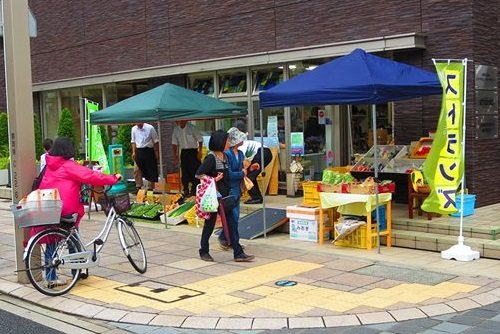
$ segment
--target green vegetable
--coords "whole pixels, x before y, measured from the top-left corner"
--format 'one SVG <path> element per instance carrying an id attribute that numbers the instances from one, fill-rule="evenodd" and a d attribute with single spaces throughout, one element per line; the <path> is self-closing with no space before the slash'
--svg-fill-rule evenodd
<path id="1" fill-rule="evenodd" d="M 177 217 L 181 215 L 191 209 L 195 204 L 195 202 L 194 201 L 190 201 L 183 204 L 177 208 L 169 214 L 168 213 L 168 217 Z"/>

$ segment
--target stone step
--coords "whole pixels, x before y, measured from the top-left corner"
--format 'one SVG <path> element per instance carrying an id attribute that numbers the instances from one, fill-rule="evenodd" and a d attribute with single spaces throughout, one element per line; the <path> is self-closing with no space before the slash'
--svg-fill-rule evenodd
<path id="1" fill-rule="evenodd" d="M 12 188 L 4 186 L 0 186 L 0 198 L 7 199 L 12 199 Z"/>
<path id="2" fill-rule="evenodd" d="M 392 226 L 393 230 L 419 232 L 430 233 L 442 235 L 457 236 L 459 235 L 459 220 L 457 219 L 456 223 L 452 222 L 451 224 L 449 220 L 440 220 L 438 219 L 429 221 L 427 220 L 415 220 L 393 219 Z M 500 226 L 464 224 L 463 231 L 464 237 L 492 240 L 500 240 Z"/>
<path id="3" fill-rule="evenodd" d="M 445 235 L 437 233 L 431 233 L 416 231 L 393 229 L 392 232 L 392 243 L 394 247 L 399 247 L 416 249 L 440 252 L 449 248 L 457 243 L 457 236 L 451 235 Z M 500 259 L 500 240 L 490 240 L 482 238 L 467 237 L 465 236 L 464 244 L 480 252 L 481 257 L 496 259 Z"/>

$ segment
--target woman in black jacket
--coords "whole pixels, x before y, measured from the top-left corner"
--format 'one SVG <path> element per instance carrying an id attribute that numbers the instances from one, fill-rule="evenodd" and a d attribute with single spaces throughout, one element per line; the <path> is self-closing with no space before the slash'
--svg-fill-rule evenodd
<path id="1" fill-rule="evenodd" d="M 209 153 L 195 174 L 200 178 L 204 175 L 210 176 L 215 178 L 217 189 L 223 198 L 230 194 L 230 183 L 227 157 L 224 152 L 229 148 L 228 134 L 222 130 L 217 130 L 211 135 L 209 143 Z M 213 232 L 217 216 L 216 212 L 210 214 L 209 218 L 205 220 L 200 243 L 201 248 L 199 250 L 200 258 L 205 261 L 214 261 L 212 257 L 209 253 L 209 239 Z M 234 258 L 235 262 L 249 262 L 253 260 L 254 256 L 245 254 L 242 248 L 237 240 L 230 240 L 233 248 Z M 232 208 L 225 208 L 225 215 L 228 227 L 230 228 L 229 235 L 233 238 L 234 233 L 231 233 L 231 229 L 237 227 L 232 214 Z"/>

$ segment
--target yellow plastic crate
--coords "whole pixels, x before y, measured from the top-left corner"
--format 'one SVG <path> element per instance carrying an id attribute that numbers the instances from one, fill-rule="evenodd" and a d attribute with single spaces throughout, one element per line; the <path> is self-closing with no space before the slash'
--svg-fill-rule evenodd
<path id="1" fill-rule="evenodd" d="M 335 172 L 342 173 L 347 173 L 351 171 L 353 166 L 349 165 L 347 165 L 345 166 L 329 167 L 328 169 Z"/>
<path id="2" fill-rule="evenodd" d="M 303 204 L 307 206 L 320 206 L 320 202 L 319 193 L 317 189 L 317 188 L 320 183 L 320 181 L 304 181 L 303 183 L 302 181 L 303 193 Z"/>
<path id="3" fill-rule="evenodd" d="M 192 208 L 185 213 L 184 217 L 187 221 L 189 225 L 195 225 L 198 227 L 203 226 L 204 222 L 204 219 L 200 218 L 196 215 L 196 206 L 193 206 Z"/>
<path id="4" fill-rule="evenodd" d="M 367 225 L 362 225 L 350 234 L 341 239 L 335 240 L 335 245 L 340 246 L 367 249 L 367 238 L 366 234 L 367 229 Z M 371 224 L 372 236 L 372 248 L 376 247 L 378 246 L 377 239 L 377 224 Z M 339 235 L 335 229 L 334 232 L 336 238 Z"/>

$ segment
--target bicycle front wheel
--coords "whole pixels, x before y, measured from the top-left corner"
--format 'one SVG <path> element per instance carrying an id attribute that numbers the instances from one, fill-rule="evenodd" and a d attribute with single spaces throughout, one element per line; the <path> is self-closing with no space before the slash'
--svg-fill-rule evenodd
<path id="1" fill-rule="evenodd" d="M 29 246 L 27 250 L 25 261 L 27 275 L 32 285 L 40 292 L 46 295 L 53 296 L 58 296 L 67 293 L 76 283 L 79 278 L 80 270 L 71 269 L 67 268 L 61 260 L 65 255 L 81 251 L 82 247 L 79 240 L 64 229 L 47 229 L 36 236 Z"/>
<path id="2" fill-rule="evenodd" d="M 145 250 L 143 244 L 137 231 L 134 226 L 132 221 L 129 220 L 122 217 L 117 218 L 118 222 L 118 231 L 121 245 L 124 253 L 127 257 L 129 261 L 136 271 L 142 274 L 146 272 L 147 268 L 147 262 Z"/>

